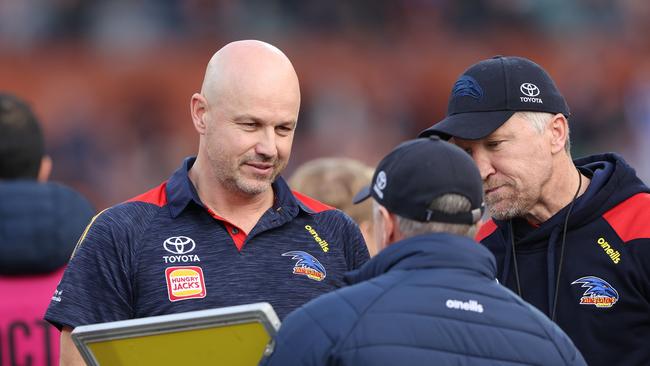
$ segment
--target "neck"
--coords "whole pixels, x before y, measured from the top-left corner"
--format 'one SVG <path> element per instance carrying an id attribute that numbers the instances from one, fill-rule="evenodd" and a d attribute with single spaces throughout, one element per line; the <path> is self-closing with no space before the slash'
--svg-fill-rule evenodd
<path id="1" fill-rule="evenodd" d="M 572 202 L 576 198 L 584 194 L 591 180 L 583 175 L 575 166 L 567 154 L 566 159 L 562 159 L 561 163 L 552 168 L 554 172 L 548 182 L 542 188 L 541 196 L 539 200 L 525 216 L 530 223 L 538 225 L 546 221 Z"/>
<path id="2" fill-rule="evenodd" d="M 202 203 L 219 216 L 248 233 L 255 225 L 261 216 L 273 205 L 274 195 L 272 188 L 260 194 L 253 195 L 247 194 L 241 191 L 226 186 L 218 177 L 205 167 L 201 160 L 198 157 L 188 174 L 190 179 L 193 184 Z"/>

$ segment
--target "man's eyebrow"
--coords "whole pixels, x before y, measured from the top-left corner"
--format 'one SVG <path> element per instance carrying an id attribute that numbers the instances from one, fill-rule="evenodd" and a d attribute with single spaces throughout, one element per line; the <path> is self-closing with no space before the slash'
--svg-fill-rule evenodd
<path id="1" fill-rule="evenodd" d="M 235 122 L 249 121 L 254 122 L 260 124 L 265 124 L 265 121 L 257 117 L 253 116 L 249 114 L 242 114 L 234 117 L 233 120 Z M 289 126 L 293 127 L 297 124 L 297 120 L 286 120 L 288 121 L 283 121 L 278 123 L 277 125 Z"/>
<path id="2" fill-rule="evenodd" d="M 242 115 L 238 115 L 233 118 L 233 121 L 238 122 L 244 121 L 244 120 L 248 121 L 252 121 L 260 124 L 261 120 L 251 115 L 247 114 L 240 114 Z"/>

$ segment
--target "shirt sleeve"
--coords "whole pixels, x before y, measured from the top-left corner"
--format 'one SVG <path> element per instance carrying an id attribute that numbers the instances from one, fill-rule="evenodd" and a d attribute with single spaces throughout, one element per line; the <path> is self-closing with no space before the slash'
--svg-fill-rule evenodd
<path id="1" fill-rule="evenodd" d="M 102 212 L 93 218 L 80 239 L 46 312 L 45 319 L 61 330 L 62 326 L 74 328 L 81 325 L 128 319 L 132 317 L 132 304 L 133 292 L 131 280 L 131 236 L 123 223 L 118 223 L 115 219 L 118 215 L 109 209 Z"/>

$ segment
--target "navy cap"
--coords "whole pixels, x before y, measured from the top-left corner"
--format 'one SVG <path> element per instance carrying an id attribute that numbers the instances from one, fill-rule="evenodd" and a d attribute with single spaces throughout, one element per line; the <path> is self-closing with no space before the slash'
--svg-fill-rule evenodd
<path id="1" fill-rule="evenodd" d="M 495 131 L 517 111 L 561 113 L 568 117 L 570 113 L 567 103 L 546 71 L 539 65 L 525 58 L 496 56 L 493 58 L 481 61 L 468 68 L 454 84 L 448 104 L 447 117 L 436 124 L 420 133 L 419 137 L 438 135 L 446 139 L 454 137 L 470 140 L 481 139 Z"/>
<path id="2" fill-rule="evenodd" d="M 406 218 L 422 222 L 432 221 L 449 223 L 470 224 L 478 222 L 483 212 L 483 196 L 482 181 L 478 168 L 468 154 L 458 147 L 442 140 L 436 135 L 429 138 L 422 138 L 406 141 L 395 148 L 379 163 L 373 176 L 372 185 L 364 188 L 354 197 L 353 202 L 358 203 L 370 197 L 393 213 Z M 432 201 L 445 194 L 457 194 L 465 197 L 471 202 L 471 210 L 454 214 L 434 210 L 430 208 Z"/>

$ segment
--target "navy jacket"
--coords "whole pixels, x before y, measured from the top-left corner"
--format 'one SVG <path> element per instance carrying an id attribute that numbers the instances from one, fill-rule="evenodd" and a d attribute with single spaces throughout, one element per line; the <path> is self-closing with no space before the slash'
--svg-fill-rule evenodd
<path id="1" fill-rule="evenodd" d="M 72 189 L 55 183 L 38 183 L 34 181 L 20 180 L 18 181 L 0 181 L 0 275 L 19 275 L 49 273 L 64 266 L 68 261 L 76 243 L 92 216 L 94 211 L 88 201 Z"/>
<path id="2" fill-rule="evenodd" d="M 477 238 L 494 253 L 499 267 L 497 278 L 511 289 L 517 291 L 514 262 L 516 256 L 522 297 L 551 317 L 556 291 L 557 299 L 555 321 L 571 338 L 590 365 L 650 365 L 650 257 L 650 190 L 637 177 L 633 169 L 617 154 L 604 154 L 575 160 L 576 166 L 592 179 L 587 191 L 577 199 L 569 215 L 565 236 L 563 232 L 568 206 L 535 229 L 523 220 L 491 221 L 482 227 Z M 515 242 L 515 253 L 511 250 Z"/>
<path id="3" fill-rule="evenodd" d="M 262 361 L 262 365 L 546 365 L 585 365 L 584 360 L 566 335 L 545 316 L 495 281 L 496 263 L 488 250 L 468 238 L 447 234 L 429 234 L 415 237 L 393 244 L 348 277 L 352 285 L 317 298 L 292 313 L 286 318 L 277 335 L 275 349 L 269 358 Z"/>

